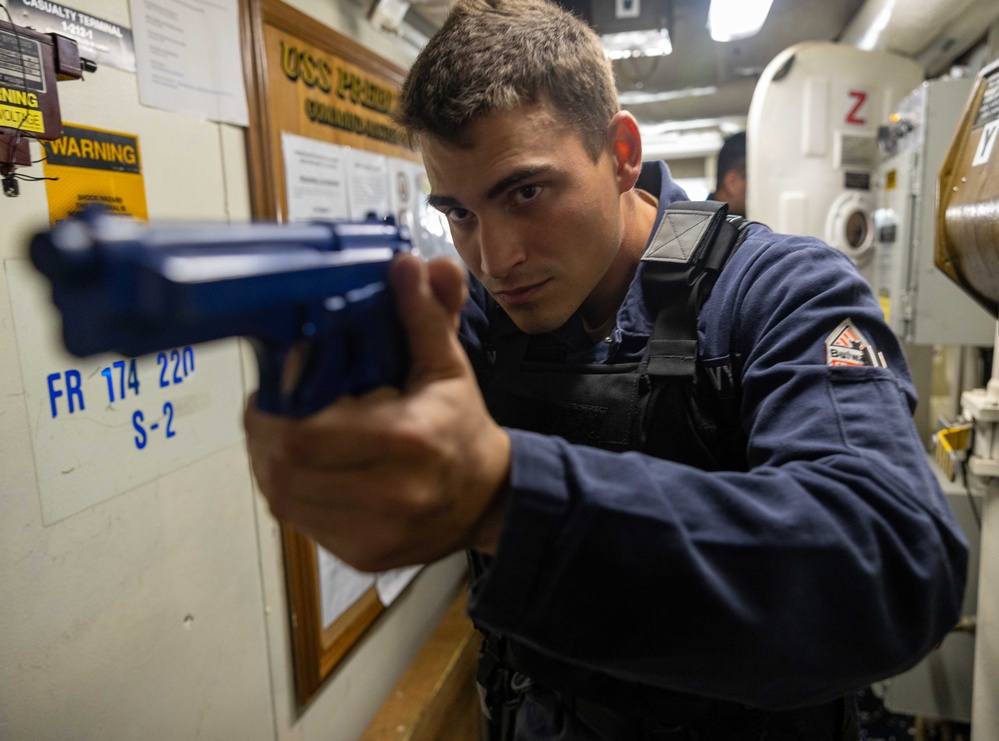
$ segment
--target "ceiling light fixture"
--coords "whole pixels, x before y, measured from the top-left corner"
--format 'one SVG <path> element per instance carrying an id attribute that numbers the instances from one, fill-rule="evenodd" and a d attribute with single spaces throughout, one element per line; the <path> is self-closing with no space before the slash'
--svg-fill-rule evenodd
<path id="1" fill-rule="evenodd" d="M 634 31 L 606 34 L 601 36 L 602 45 L 608 58 L 612 60 L 617 60 L 638 57 L 655 57 L 668 55 L 673 51 L 668 30 L 664 28 L 641 31 Z"/>
<path id="2" fill-rule="evenodd" d="M 772 4 L 772 0 L 711 0 L 708 17 L 708 27 L 713 40 L 723 42 L 733 41 L 748 38 L 758 33 L 764 25 Z"/>
<path id="3" fill-rule="evenodd" d="M 632 105 L 662 102 L 685 98 L 711 95 L 718 92 L 718 88 L 714 86 L 705 86 L 707 87 L 686 88 L 656 92 L 646 92 L 638 90 L 620 92 L 618 97 L 620 105 Z"/>
<path id="4" fill-rule="evenodd" d="M 400 33 L 404 18 L 410 7 L 410 2 L 403 0 L 376 0 L 369 11 L 368 18 L 375 27 L 381 30 L 393 33 Z"/>
<path id="5" fill-rule="evenodd" d="M 639 122 L 639 128 L 643 138 L 647 137 L 657 137 L 674 131 L 685 132 L 710 129 L 720 131 L 723 136 L 729 135 L 746 129 L 747 116 L 721 116 L 707 118 L 660 121 L 655 123 L 645 123 Z"/>

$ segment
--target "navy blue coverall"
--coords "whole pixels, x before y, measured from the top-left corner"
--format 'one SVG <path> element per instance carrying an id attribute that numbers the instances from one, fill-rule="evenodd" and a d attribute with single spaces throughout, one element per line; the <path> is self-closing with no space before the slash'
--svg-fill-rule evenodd
<path id="1" fill-rule="evenodd" d="M 774 234 L 763 225 L 755 225 L 724 269 L 698 316 L 698 357 L 721 391 L 738 395 L 738 417 L 747 441 L 748 472 L 710 472 L 637 453 L 611 453 L 524 430 L 511 430 L 512 466 L 506 518 L 497 553 L 487 573 L 473 585 L 469 610 L 477 624 L 550 654 L 624 679 L 769 709 L 793 708 L 836 698 L 914 665 L 958 620 L 965 579 L 966 542 L 932 473 L 910 417 L 917 401 L 903 354 L 869 287 L 844 254 L 812 238 Z M 556 333 L 569 347 L 568 362 L 603 363 L 635 361 L 643 352 L 652 324 L 641 295 L 640 266 L 607 339 L 593 345 L 574 319 Z M 460 334 L 470 357 L 480 360 L 494 302 L 474 279 Z M 544 699 L 528 697 L 522 709 L 534 738 L 577 738 Z M 659 219 L 668 203 L 686 198 L 663 163 L 647 163 L 637 186 L 659 197 Z"/>

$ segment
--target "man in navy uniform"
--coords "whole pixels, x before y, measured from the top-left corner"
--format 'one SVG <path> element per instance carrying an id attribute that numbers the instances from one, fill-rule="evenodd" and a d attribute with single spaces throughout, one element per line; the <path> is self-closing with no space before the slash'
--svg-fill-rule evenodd
<path id="1" fill-rule="evenodd" d="M 480 671 L 493 739 L 855 739 L 854 690 L 915 665 L 957 622 L 964 584 L 967 546 L 928 466 L 910 417 L 916 400 L 903 355 L 870 290 L 843 254 L 811 238 L 773 235 L 765 226 L 726 219 L 722 204 L 688 203 L 662 162 L 644 164 L 637 120 L 618 107 L 612 71 L 595 34 L 575 17 L 541 0 L 458 0 L 443 26 L 419 55 L 401 92 L 398 121 L 421 147 L 431 187 L 429 203 L 445 214 L 468 277 L 455 262 L 399 257 L 390 276 L 412 356 L 407 383 L 338 402 L 306 420 L 270 417 L 248 406 L 245 422 L 254 471 L 273 513 L 359 569 L 375 571 L 438 559 L 466 548 L 473 558 L 469 614 L 486 635 Z"/>
<path id="2" fill-rule="evenodd" d="M 716 189 L 707 198 L 728 203 L 728 214 L 746 216 L 746 192 L 747 188 L 746 165 L 746 132 L 738 132 L 727 137 L 719 151 L 717 162 Z"/>

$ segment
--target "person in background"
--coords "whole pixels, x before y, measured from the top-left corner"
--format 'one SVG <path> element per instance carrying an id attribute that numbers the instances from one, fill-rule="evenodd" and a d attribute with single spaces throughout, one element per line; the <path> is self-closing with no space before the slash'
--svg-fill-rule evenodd
<path id="1" fill-rule="evenodd" d="M 747 186 L 746 167 L 746 132 L 738 132 L 727 137 L 724 141 L 717 158 L 716 190 L 708 196 L 708 200 L 720 201 L 729 204 L 729 214 L 746 216 L 746 190 Z"/>
<path id="2" fill-rule="evenodd" d="M 959 619 L 968 548 L 927 463 L 910 417 L 916 400 L 904 357 L 870 290 L 844 254 L 812 238 L 776 235 L 762 225 L 724 219 L 725 205 L 689 202 L 662 162 L 644 163 L 637 119 L 618 105 L 612 70 L 595 33 L 575 16 L 543 0 L 458 0 L 413 65 L 401 92 L 396 118 L 422 152 L 431 188 L 428 202 L 446 216 L 462 263 L 399 256 L 389 274 L 412 360 L 405 385 L 342 399 L 304 420 L 269 416 L 248 403 L 244 421 L 253 470 L 273 514 L 358 569 L 373 571 L 436 560 L 466 549 L 472 563 L 468 614 L 485 634 L 479 672 L 490 739 L 817 741 L 858 737 L 853 692 L 918 662 Z"/>

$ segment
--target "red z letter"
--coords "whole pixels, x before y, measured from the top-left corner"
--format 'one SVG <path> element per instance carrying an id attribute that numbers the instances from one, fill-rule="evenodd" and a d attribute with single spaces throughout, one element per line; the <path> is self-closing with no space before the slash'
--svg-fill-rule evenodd
<path id="1" fill-rule="evenodd" d="M 866 119 L 860 118 L 857 114 L 866 101 L 868 93 L 861 91 L 850 90 L 847 94 L 857 101 L 846 116 L 846 123 L 861 125 L 866 124 Z"/>

